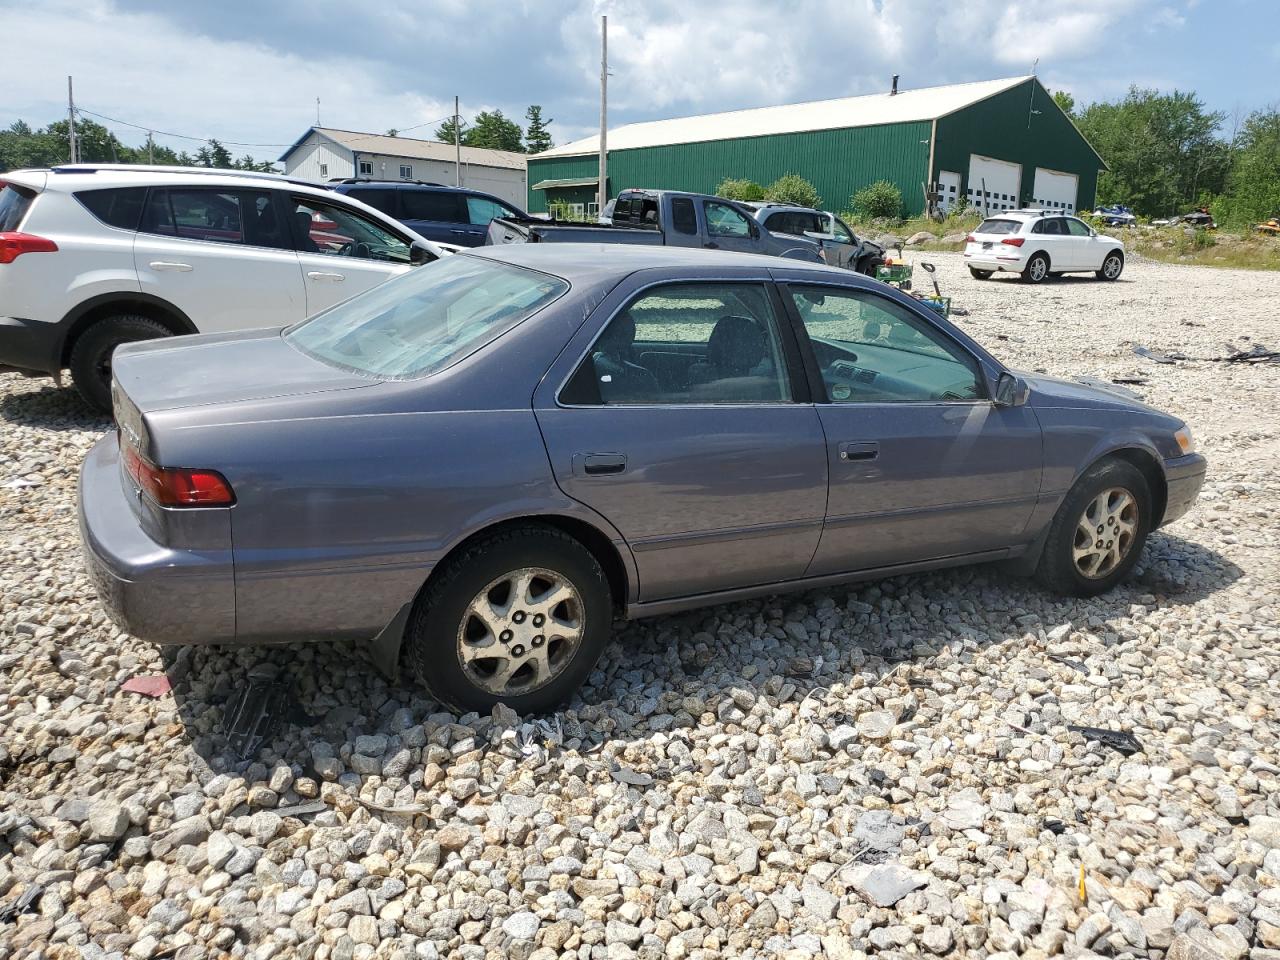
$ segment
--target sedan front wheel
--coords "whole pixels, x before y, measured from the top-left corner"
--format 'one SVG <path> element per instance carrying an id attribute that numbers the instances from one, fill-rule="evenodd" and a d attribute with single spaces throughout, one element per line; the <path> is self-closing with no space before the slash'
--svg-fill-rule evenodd
<path id="1" fill-rule="evenodd" d="M 1139 558 L 1152 525 L 1151 496 L 1147 482 L 1141 471 L 1126 461 L 1113 459 L 1101 462 L 1085 473 L 1069 491 L 1053 520 L 1037 570 L 1037 578 L 1049 589 L 1065 595 L 1093 596 L 1110 590 L 1127 575 Z"/>
<path id="2" fill-rule="evenodd" d="M 541 712 L 556 707 L 578 688 L 594 666 L 608 641 L 612 618 L 610 586 L 597 560 L 581 543 L 554 527 L 522 526 L 482 537 L 445 562 L 418 600 L 407 631 L 408 656 L 418 678 L 438 700 L 457 709 L 487 711 L 499 701 L 521 712 Z"/>

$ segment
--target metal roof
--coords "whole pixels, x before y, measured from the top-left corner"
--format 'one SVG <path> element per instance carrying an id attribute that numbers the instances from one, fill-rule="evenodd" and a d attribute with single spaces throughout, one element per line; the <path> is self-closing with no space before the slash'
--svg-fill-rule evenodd
<path id="1" fill-rule="evenodd" d="M 936 119 L 1029 81 L 1030 76 L 1021 76 L 1004 79 L 940 86 L 838 99 L 749 109 L 712 114 L 631 124 L 608 130 L 609 151 L 665 145 L 722 140 L 746 137 L 858 127 Z M 595 154 L 599 151 L 597 135 L 555 147 L 537 155 L 535 159 Z"/>
<path id="2" fill-rule="evenodd" d="M 313 134 L 318 134 L 347 149 L 357 153 L 376 154 L 413 159 L 437 160 L 452 163 L 455 159 L 455 146 L 451 143 L 402 137 L 363 133 L 332 128 L 312 127 L 280 156 L 279 162 L 283 162 Z M 526 155 L 522 153 L 463 146 L 460 149 L 462 162 L 470 165 L 524 170 L 526 165 Z"/>

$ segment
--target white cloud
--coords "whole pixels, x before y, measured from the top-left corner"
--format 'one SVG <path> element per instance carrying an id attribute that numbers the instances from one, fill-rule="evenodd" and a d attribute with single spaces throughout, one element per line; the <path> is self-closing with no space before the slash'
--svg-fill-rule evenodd
<path id="1" fill-rule="evenodd" d="M 332 126 L 380 131 L 452 114 L 452 99 L 386 88 L 376 63 L 342 58 L 340 41 L 306 52 L 283 52 L 260 42 L 212 39 L 180 28 L 157 14 L 124 12 L 106 0 L 54 1 L 6 8 L 5 76 L 23 78 L 20 90 L 7 81 L 4 113 L 41 123 L 65 114 L 66 76 L 74 74 L 77 103 L 87 110 L 181 134 L 266 144 L 289 143 L 315 120 L 315 97 L 321 96 L 322 120 Z M 233 151 L 274 159 L 279 147 L 233 147 Z M 146 134 L 109 124 L 125 142 L 141 142 Z M 172 139 L 174 149 L 193 149 L 200 145 Z M 421 129 L 420 134 L 430 137 L 434 124 Z"/>

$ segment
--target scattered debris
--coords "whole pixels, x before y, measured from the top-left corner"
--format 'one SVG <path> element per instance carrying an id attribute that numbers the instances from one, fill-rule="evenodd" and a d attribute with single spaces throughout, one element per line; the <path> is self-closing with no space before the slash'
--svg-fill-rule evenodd
<path id="1" fill-rule="evenodd" d="M 165 674 L 151 675 L 132 677 L 124 683 L 121 688 L 122 692 L 134 693 L 153 698 L 158 698 L 171 692 L 172 686 L 169 677 Z"/>
<path id="2" fill-rule="evenodd" d="M 1076 671 L 1083 675 L 1088 675 L 1089 671 L 1087 667 L 1083 662 L 1056 655 L 1050 655 L 1049 659 Z"/>
<path id="3" fill-rule="evenodd" d="M 19 489 L 31 487 L 36 487 L 41 485 L 40 481 L 33 480 L 23 477 L 15 477 L 0 485 L 8 489 Z"/>
<path id="4" fill-rule="evenodd" d="M 277 730 L 283 717 L 284 707 L 291 698 L 290 683 L 285 677 L 252 676 L 246 685 L 231 695 L 224 707 L 223 726 L 229 748 L 241 761 L 255 754 L 264 741 Z"/>
<path id="5" fill-rule="evenodd" d="M 1075 377 L 1076 382 L 1113 393 L 1135 399 L 1142 399 L 1137 392 L 1118 385 L 1115 381 L 1109 381 L 1096 377 L 1086 375 Z"/>
<path id="6" fill-rule="evenodd" d="M 1149 383 L 1147 379 L 1137 376 L 1127 376 L 1123 377 L 1116 377 L 1112 378 L 1112 383 L 1118 384 L 1137 385 L 1145 385 Z"/>
<path id="7" fill-rule="evenodd" d="M 398 806 L 384 805 L 357 795 L 356 800 L 367 808 L 390 816 L 414 816 L 427 813 L 430 808 L 422 804 L 413 804 Z"/>
<path id="8" fill-rule="evenodd" d="M 20 915 L 30 909 L 43 893 L 45 888 L 40 883 L 32 883 L 14 900 L 0 909 L 0 924 L 6 924 L 15 919 Z"/>
<path id="9" fill-rule="evenodd" d="M 1223 344 L 1229 352 L 1226 357 L 1209 358 L 1217 362 L 1242 363 L 1256 364 L 1261 363 L 1273 363 L 1280 362 L 1280 350 L 1272 350 L 1260 344 L 1254 344 L 1246 350 L 1231 344 Z"/>
<path id="10" fill-rule="evenodd" d="M 1062 820 L 1055 818 L 1047 818 L 1041 823 L 1042 829 L 1047 830 L 1056 835 L 1062 835 L 1067 830 L 1067 826 Z"/>
<path id="11" fill-rule="evenodd" d="M 303 817 L 323 812 L 329 807 L 324 801 L 312 801 L 288 806 L 283 806 L 276 808 L 275 812 L 282 817 Z"/>
<path id="12" fill-rule="evenodd" d="M 1115 750 L 1125 756 L 1129 756 L 1142 751 L 1141 743 L 1131 733 L 1103 728 L 1069 725 L 1068 730 L 1079 733 L 1087 739 L 1096 741 Z"/>
<path id="13" fill-rule="evenodd" d="M 1188 360 L 1190 358 L 1184 354 L 1176 352 L 1172 352 L 1165 354 L 1154 351 L 1144 346 L 1139 345 L 1135 345 L 1132 351 L 1136 354 L 1159 364 L 1171 365 L 1180 360 Z"/>

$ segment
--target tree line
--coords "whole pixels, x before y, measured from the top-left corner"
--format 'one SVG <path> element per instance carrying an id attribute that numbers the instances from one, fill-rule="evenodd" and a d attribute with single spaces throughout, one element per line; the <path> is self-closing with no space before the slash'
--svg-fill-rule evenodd
<path id="1" fill-rule="evenodd" d="M 549 126 L 554 120 L 543 118 L 541 105 L 530 105 L 526 113 L 527 127 L 523 129 L 517 122 L 506 117 L 500 109 L 479 112 L 471 123 L 461 120 L 458 139 L 461 145 L 532 154 L 544 152 L 554 145 L 549 132 Z M 435 139 L 447 143 L 455 143 L 455 122 L 451 117 L 435 130 Z"/>
<path id="2" fill-rule="evenodd" d="M 125 145 L 108 128 L 94 122 L 78 118 L 76 125 L 77 149 L 80 162 L 91 163 L 153 164 L 267 171 L 276 169 L 270 161 L 259 161 L 247 154 L 238 159 L 218 140 L 212 139 L 193 153 L 178 151 L 150 141 L 140 146 Z M 0 170 L 48 167 L 69 162 L 69 137 L 68 120 L 54 122 L 39 130 L 32 129 L 26 122 L 19 120 L 0 132 Z"/>
<path id="3" fill-rule="evenodd" d="M 1070 94 L 1060 91 L 1053 96 L 1109 166 L 1099 177 L 1096 203 L 1129 205 L 1137 214 L 1153 217 L 1185 212 L 1192 207 L 1209 206 L 1219 224 L 1244 227 L 1280 212 L 1280 109 L 1275 104 L 1242 117 L 1209 110 L 1194 93 L 1175 90 L 1168 93 L 1133 86 L 1124 98 L 1109 102 L 1096 102 L 1079 109 Z"/>

